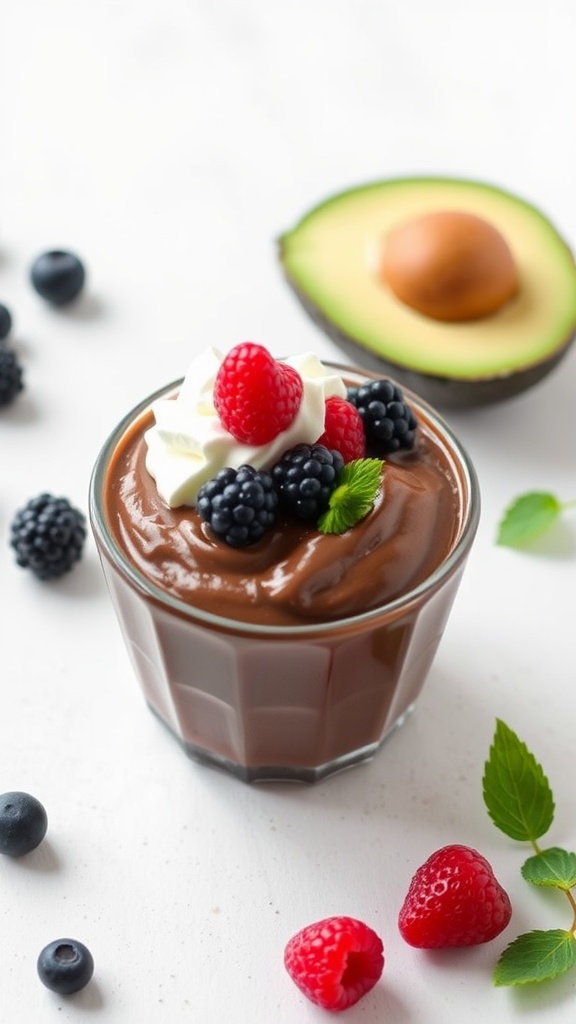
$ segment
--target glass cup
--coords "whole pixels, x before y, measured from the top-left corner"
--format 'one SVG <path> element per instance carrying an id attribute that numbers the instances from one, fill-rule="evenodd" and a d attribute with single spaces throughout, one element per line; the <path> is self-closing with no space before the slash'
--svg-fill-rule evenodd
<path id="1" fill-rule="evenodd" d="M 90 519 L 106 580 L 129 653 L 147 703 L 194 760 L 226 769 L 243 781 L 282 780 L 312 782 L 373 757 L 391 731 L 404 722 L 415 703 L 429 671 L 457 591 L 478 524 L 480 504 L 477 477 L 468 455 L 445 422 L 430 406 L 404 387 L 405 398 L 448 456 L 456 496 L 454 539 L 450 550 L 430 576 L 412 590 L 382 607 L 336 621 L 290 626 L 257 625 L 218 617 L 177 599 L 149 581 L 133 563 L 114 535 L 107 509 L 109 469 L 118 446 L 143 423 L 152 423 L 151 402 L 177 392 L 180 382 L 175 382 L 145 399 L 122 420 L 105 443 L 97 458 L 90 485 Z M 354 387 L 378 375 L 337 365 L 332 367 Z"/>

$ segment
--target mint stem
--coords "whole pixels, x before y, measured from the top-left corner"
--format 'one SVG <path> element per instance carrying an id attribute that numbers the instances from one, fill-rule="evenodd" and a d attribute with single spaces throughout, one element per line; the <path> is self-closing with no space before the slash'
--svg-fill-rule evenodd
<path id="1" fill-rule="evenodd" d="M 494 824 L 510 837 L 528 845 L 536 855 L 528 858 L 522 868 L 522 874 L 529 883 L 556 889 L 564 893 L 570 905 L 572 919 L 569 928 L 536 930 L 517 937 L 502 954 L 495 968 L 494 979 L 496 985 L 515 985 L 548 980 L 576 966 L 576 854 L 558 847 L 542 846 L 542 837 L 548 833 L 553 820 L 555 807 L 553 794 L 543 769 L 529 749 L 505 723 L 498 719 L 483 778 L 483 796 L 489 814 Z M 576 507 L 576 499 L 569 503 Z"/>
<path id="2" fill-rule="evenodd" d="M 571 906 L 573 913 L 573 919 L 572 924 L 569 930 L 571 931 L 576 939 L 576 901 L 573 894 L 571 890 L 563 889 Z"/>

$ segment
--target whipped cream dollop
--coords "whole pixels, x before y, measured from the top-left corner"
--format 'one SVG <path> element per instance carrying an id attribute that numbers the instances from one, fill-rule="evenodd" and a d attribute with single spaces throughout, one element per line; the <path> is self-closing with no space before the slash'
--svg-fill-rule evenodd
<path id="1" fill-rule="evenodd" d="M 238 468 L 246 463 L 257 469 L 270 469 L 286 450 L 300 443 L 314 444 L 324 431 L 325 401 L 330 396 L 346 397 L 346 387 L 340 375 L 326 368 L 311 351 L 282 360 L 300 373 L 303 383 L 303 393 L 298 413 L 288 428 L 265 445 L 253 446 L 238 442 L 224 429 L 216 412 L 213 401 L 214 382 L 223 357 L 217 349 L 209 348 L 202 352 L 190 365 L 177 396 L 172 399 L 159 399 L 151 405 L 155 423 L 144 435 L 147 447 L 146 468 L 154 480 L 160 497 L 171 508 L 195 504 L 200 487 L 224 467 Z"/>

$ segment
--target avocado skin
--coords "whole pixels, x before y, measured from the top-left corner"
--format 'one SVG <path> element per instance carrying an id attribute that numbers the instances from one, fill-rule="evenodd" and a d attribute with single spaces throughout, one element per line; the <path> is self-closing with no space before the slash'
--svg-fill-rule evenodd
<path id="1" fill-rule="evenodd" d="M 520 394 L 543 380 L 564 359 L 576 337 L 576 328 L 561 345 L 539 362 L 506 375 L 469 379 L 437 376 L 413 370 L 379 356 L 343 332 L 320 312 L 317 306 L 298 287 L 285 270 L 281 256 L 281 245 L 280 241 L 280 263 L 284 271 L 285 280 L 309 317 L 343 352 L 352 363 L 357 363 L 359 358 L 364 366 L 377 372 L 383 371 L 396 379 L 398 383 L 414 391 L 431 404 L 441 407 L 458 409 L 498 403 Z"/>

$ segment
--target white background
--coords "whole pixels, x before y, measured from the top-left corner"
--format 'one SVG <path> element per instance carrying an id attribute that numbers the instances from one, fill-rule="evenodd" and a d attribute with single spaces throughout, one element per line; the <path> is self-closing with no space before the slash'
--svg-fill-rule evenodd
<path id="1" fill-rule="evenodd" d="M 301 1024 L 329 1018 L 300 995 L 281 966 L 284 943 L 304 923 L 343 912 L 365 919 L 383 936 L 386 968 L 378 987 L 346 1015 L 350 1024 L 434 1024 L 573 1020 L 576 975 L 521 992 L 491 987 L 491 967 L 508 941 L 529 928 L 569 927 L 569 907 L 562 895 L 529 889 L 518 869 L 529 851 L 496 831 L 482 806 L 481 776 L 497 715 L 521 735 L 546 767 L 558 802 L 550 843 L 576 848 L 576 792 L 574 788 L 576 518 L 571 516 L 531 554 L 500 549 L 493 543 L 499 515 L 512 497 L 528 488 L 551 489 L 565 500 L 576 498 L 575 418 L 576 349 L 546 382 L 507 404 L 447 416 L 476 461 L 483 493 L 482 524 L 444 641 L 416 712 L 372 763 L 313 787 L 249 786 L 190 762 L 145 707 L 122 644 L 90 537 L 83 561 L 66 579 L 44 586 L 16 566 L 7 541 L 15 509 L 43 490 L 65 495 L 86 510 L 89 474 L 100 444 L 122 414 L 152 389 L 183 374 L 192 355 L 210 343 L 225 349 L 245 338 L 257 339 L 279 354 L 313 348 L 326 357 L 340 354 L 305 317 L 280 278 L 275 241 L 310 206 L 335 191 L 381 177 L 420 174 L 462 175 L 502 185 L 540 206 L 576 246 L 574 1 L 452 0 L 302 0 L 281 4 L 266 0 L 3 0 L 0 6 L 0 297 L 14 313 L 13 341 L 25 369 L 26 391 L 0 413 L 0 791 L 26 789 L 44 801 L 49 817 L 49 836 L 33 855 L 0 863 L 0 1022 L 43 1022 Z M 400 939 L 395 920 L 412 872 L 434 849 L 451 841 L 471 844 L 487 855 L 514 902 L 513 923 L 497 941 L 477 949 L 430 955 L 411 949 Z M 28 285 L 28 266 L 37 252 L 62 245 L 84 256 L 90 276 L 84 299 L 63 311 L 48 309 Z M 70 934 L 90 946 L 97 966 L 90 986 L 67 1000 L 49 993 L 36 978 L 35 957 L 46 942 Z"/>

